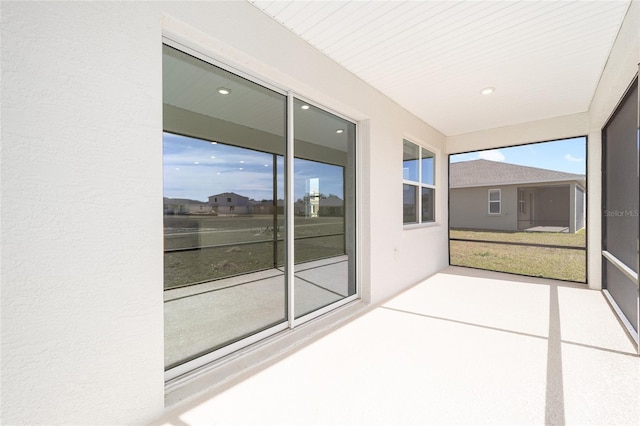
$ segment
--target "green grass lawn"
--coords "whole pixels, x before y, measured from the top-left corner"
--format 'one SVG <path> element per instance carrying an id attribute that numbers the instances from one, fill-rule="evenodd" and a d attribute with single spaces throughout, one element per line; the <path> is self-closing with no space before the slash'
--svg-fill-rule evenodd
<path id="1" fill-rule="evenodd" d="M 470 267 L 540 277 L 581 282 L 586 282 L 586 252 L 582 250 L 535 247 L 477 242 L 450 241 L 450 257 L 452 265 Z M 585 247 L 585 236 L 584 231 L 575 234 L 561 233 L 490 232 L 485 231 L 451 230 L 451 238 L 458 238 L 479 240 L 557 245 L 577 247 Z"/>
<path id="2" fill-rule="evenodd" d="M 453 238 L 507 242 L 517 242 L 538 244 L 559 245 L 566 246 L 585 247 L 586 243 L 586 233 L 583 229 L 574 234 L 568 233 L 520 232 L 483 231 L 475 230 L 464 230 L 450 229 L 450 237 Z"/>

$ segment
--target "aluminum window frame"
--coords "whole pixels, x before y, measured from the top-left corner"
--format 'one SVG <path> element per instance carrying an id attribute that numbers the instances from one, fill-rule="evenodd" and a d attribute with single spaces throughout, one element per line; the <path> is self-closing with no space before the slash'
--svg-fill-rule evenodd
<path id="1" fill-rule="evenodd" d="M 416 222 L 404 222 L 404 213 L 403 216 L 403 228 L 414 228 L 418 226 L 431 226 L 438 223 L 437 204 L 438 185 L 437 172 L 437 163 L 438 153 L 422 144 L 405 137 L 402 145 L 404 150 L 405 141 L 418 147 L 418 163 L 417 180 L 405 179 L 403 174 L 402 185 L 409 185 L 416 188 Z M 422 188 L 428 188 L 433 190 L 433 220 L 425 221 L 422 220 Z M 432 155 L 433 161 L 433 184 L 423 183 L 422 164 L 423 159 L 428 157 L 423 157 L 423 150 Z M 402 207 L 404 209 L 404 201 Z"/>

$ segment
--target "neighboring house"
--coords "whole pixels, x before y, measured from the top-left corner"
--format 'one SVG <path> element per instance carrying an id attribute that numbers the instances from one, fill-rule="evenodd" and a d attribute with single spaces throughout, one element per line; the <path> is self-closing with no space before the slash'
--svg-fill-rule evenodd
<path id="1" fill-rule="evenodd" d="M 552 227 L 573 233 L 585 226 L 586 186 L 585 176 L 581 175 L 486 160 L 474 160 L 450 164 L 450 227 L 455 228 L 500 230 L 510 231 L 527 230 L 538 227 Z"/>
<path id="2" fill-rule="evenodd" d="M 325 217 L 330 216 L 338 216 L 340 217 L 344 215 L 344 200 L 335 195 L 331 194 L 325 198 L 321 198 L 319 204 L 319 216 Z"/>
<path id="3" fill-rule="evenodd" d="M 249 199 L 250 198 L 231 192 L 227 192 L 210 196 L 209 197 L 209 204 L 211 207 L 213 212 L 219 214 L 248 214 L 252 213 L 252 204 Z"/>
<path id="4" fill-rule="evenodd" d="M 177 215 L 200 214 L 208 214 L 212 212 L 209 203 L 196 200 L 164 197 L 163 202 L 164 215 Z"/>
<path id="5" fill-rule="evenodd" d="M 315 196 L 305 195 L 303 199 L 298 199 L 295 203 L 295 214 L 299 216 L 312 217 L 319 217 L 340 216 L 344 216 L 344 200 L 335 195 L 331 194 L 328 197 L 321 194 Z"/>
<path id="6" fill-rule="evenodd" d="M 273 200 L 264 200 L 257 202 L 253 202 L 252 208 L 253 214 L 267 214 L 272 215 L 276 210 L 278 215 L 284 215 L 284 200 L 278 199 L 276 202 L 276 209 L 274 206 Z"/>

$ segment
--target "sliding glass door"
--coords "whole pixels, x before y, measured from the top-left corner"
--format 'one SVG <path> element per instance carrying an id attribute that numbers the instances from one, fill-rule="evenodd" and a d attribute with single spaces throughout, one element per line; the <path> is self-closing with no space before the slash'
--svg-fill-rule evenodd
<path id="1" fill-rule="evenodd" d="M 165 364 L 168 369 L 229 345 L 286 321 L 286 280 L 277 255 L 282 249 L 284 190 L 284 158 L 286 143 L 286 95 L 259 85 L 172 48 L 164 46 L 164 123 L 163 148 L 164 170 L 164 226 Z"/>
<path id="2" fill-rule="evenodd" d="M 214 65 L 194 51 L 184 52 L 166 44 L 163 48 L 164 288 L 165 314 L 165 365 L 169 379 L 277 332 L 290 328 L 356 297 L 355 252 L 355 157 L 356 127 L 354 123 L 282 91 Z"/>
<path id="3" fill-rule="evenodd" d="M 295 262 L 295 317 L 297 318 L 355 294 L 355 162 L 355 124 L 296 98 L 294 105 L 294 186 Z"/>

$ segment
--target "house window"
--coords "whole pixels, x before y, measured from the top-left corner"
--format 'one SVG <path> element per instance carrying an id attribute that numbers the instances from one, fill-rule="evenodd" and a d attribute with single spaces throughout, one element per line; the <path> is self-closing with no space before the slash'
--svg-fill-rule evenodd
<path id="1" fill-rule="evenodd" d="M 488 192 L 488 214 L 501 214 L 501 193 L 500 189 L 490 189 Z"/>
<path id="2" fill-rule="evenodd" d="M 526 199 L 526 194 L 524 190 L 519 190 L 518 193 L 519 197 L 518 201 L 519 209 L 519 213 L 522 214 L 526 214 L 527 212 Z"/>
<path id="3" fill-rule="evenodd" d="M 356 123 L 296 97 L 286 90 L 257 83 L 213 64 L 192 50 L 192 56 L 166 44 L 163 48 L 163 101 L 164 267 L 164 346 L 166 379 L 170 380 L 264 338 L 297 326 L 358 298 L 356 282 Z M 209 215 L 191 207 L 206 200 L 211 208 Z M 247 171 L 227 167 L 240 158 Z M 337 210 L 329 216 L 323 208 L 328 201 Z M 263 212 L 253 210 L 260 202 Z"/>
<path id="4" fill-rule="evenodd" d="M 430 223 L 435 221 L 435 154 L 428 150 L 408 140 L 403 140 L 403 223 L 407 225 L 411 224 Z"/>

